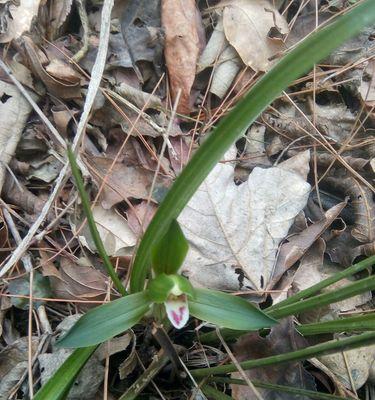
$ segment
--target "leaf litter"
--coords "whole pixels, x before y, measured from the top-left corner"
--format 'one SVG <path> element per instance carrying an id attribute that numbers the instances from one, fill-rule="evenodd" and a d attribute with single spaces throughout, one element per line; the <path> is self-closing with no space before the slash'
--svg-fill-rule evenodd
<path id="1" fill-rule="evenodd" d="M 293 83 L 286 91 L 299 110 L 283 94 L 272 103 L 209 175 L 178 219 L 191 246 L 181 272 L 197 285 L 216 288 L 246 296 L 264 306 L 266 301 L 276 303 L 375 253 L 375 209 L 373 192 L 375 157 L 374 115 L 375 31 L 371 26 L 336 50 L 312 72 Z M 339 14 L 353 2 L 318 2 L 318 16 L 313 1 L 224 0 L 208 2 L 155 0 L 137 1 L 116 2 L 111 15 L 109 41 L 101 85 L 88 120 L 79 155 L 100 236 L 122 280 L 126 281 L 136 246 L 166 192 L 208 132 L 234 103 L 289 49 L 334 14 Z M 86 98 L 100 42 L 102 2 L 13 0 L 0 2 L 0 36 L 2 59 L 48 119 L 44 121 L 4 71 L 0 71 L 0 168 L 1 208 L 10 210 L 14 223 L 1 219 L 1 259 L 4 263 L 17 248 L 12 229 L 24 237 L 48 200 L 65 162 L 64 142 L 73 140 Z M 37 236 L 27 244 L 35 272 L 33 286 L 20 261 L 4 275 L 0 287 L 0 365 L 10 366 L 0 370 L 0 398 L 30 398 L 28 374 L 32 360 L 34 392 L 43 385 L 71 351 L 55 349 L 53 342 L 61 329 L 91 307 L 117 297 L 93 244 L 71 177 L 59 186 L 59 194 Z M 373 346 L 299 363 L 247 373 L 249 378 L 277 384 L 353 397 L 363 398 L 373 382 Z M 78 379 L 69 398 L 98 398 L 103 391 L 104 365 L 109 359 L 109 395 L 116 396 L 126 390 L 158 351 L 147 325 L 114 340 L 113 349 L 96 355 Z M 345 315 L 368 314 L 374 309 L 370 291 L 346 300 L 283 320 L 266 338 L 253 334 L 237 342 L 234 352 L 238 360 L 278 354 L 323 341 L 325 337 L 300 337 L 295 324 L 331 320 Z M 219 365 L 225 357 L 221 348 L 204 346 L 190 337 L 191 323 L 183 333 L 169 331 L 170 341 L 184 349 L 182 359 L 189 365 Z M 185 379 L 179 387 L 169 384 L 169 365 L 153 381 L 166 398 L 183 397 L 193 389 L 190 381 Z M 246 386 L 218 387 L 236 399 L 249 398 L 254 394 Z M 290 398 L 284 393 L 261 389 L 263 399 Z M 333 285 L 333 291 L 356 280 L 357 276 Z M 34 320 L 29 316 L 30 292 L 33 297 Z M 179 96 L 177 115 L 173 118 L 172 105 Z M 144 393 L 151 398 L 156 393 L 150 384 Z M 350 334 L 345 332 L 328 336 L 339 339 Z M 165 139 L 167 143 L 165 154 L 159 154 Z M 58 129 L 53 135 L 50 124 Z M 347 163 L 344 167 L 337 154 Z"/>

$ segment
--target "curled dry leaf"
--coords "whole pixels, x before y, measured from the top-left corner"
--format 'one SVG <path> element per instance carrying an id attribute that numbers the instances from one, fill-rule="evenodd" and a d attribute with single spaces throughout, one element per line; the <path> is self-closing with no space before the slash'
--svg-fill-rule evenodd
<path id="1" fill-rule="evenodd" d="M 238 72 L 241 65 L 241 61 L 238 56 L 238 54 L 228 42 L 224 34 L 223 21 L 222 15 L 220 15 L 214 29 L 208 42 L 199 59 L 197 66 L 197 72 L 200 72 L 209 67 L 214 67 L 212 74 L 212 79 L 210 87 L 210 92 L 221 98 L 225 95 Z"/>
<path id="2" fill-rule="evenodd" d="M 162 0 L 162 25 L 165 31 L 165 48 L 164 53 L 168 70 L 171 87 L 172 97 L 174 100 L 180 90 L 181 92 L 179 103 L 177 109 L 179 113 L 186 114 L 190 114 L 191 106 L 190 93 L 195 77 L 197 60 L 202 47 L 200 32 L 203 30 L 200 14 L 198 11 L 194 0 L 177 1 L 171 0 Z"/>
<path id="3" fill-rule="evenodd" d="M 29 30 L 32 24 L 32 21 L 35 16 L 37 16 L 39 8 L 40 0 L 19 0 L 19 6 L 15 5 L 13 1 L 9 8 L 9 13 L 6 17 L 6 27 L 5 31 L 0 33 L 0 43 L 6 43 L 21 36 L 25 32 Z"/>
<path id="4" fill-rule="evenodd" d="M 59 269 L 57 269 L 51 261 L 48 261 L 48 257 L 46 253 L 40 250 L 43 262 L 42 272 L 44 276 L 48 276 L 50 281 L 52 291 L 56 297 L 69 300 L 104 300 L 107 293 L 107 288 L 108 278 L 90 265 L 78 264 L 64 258 L 61 260 Z"/>
<path id="5" fill-rule="evenodd" d="M 136 243 L 136 237 L 130 228 L 126 220 L 113 209 L 107 210 L 100 206 L 95 206 L 92 211 L 94 219 L 96 223 L 99 234 L 103 242 L 106 251 L 109 256 L 124 256 L 129 255 Z M 86 224 L 83 230 L 84 235 L 80 235 L 79 238 L 84 245 L 92 251 L 94 251 L 95 247 Z"/>
<path id="6" fill-rule="evenodd" d="M 288 25 L 284 17 L 279 14 L 278 10 L 274 8 L 272 4 L 266 0 L 250 1 L 252 0 L 233 0 L 224 2 L 223 18 L 224 30 L 226 37 L 229 42 L 236 50 L 245 64 L 256 71 L 267 71 L 272 64 L 272 58 L 284 48 L 282 41 L 271 38 L 270 32 L 276 30 L 282 38 L 289 32 Z"/>
<path id="7" fill-rule="evenodd" d="M 16 87 L 3 81 L 0 81 L 0 96 L 1 100 L 0 105 L 0 192 L 1 192 L 4 182 L 6 174 L 6 168 L 14 154 L 29 115 L 31 111 L 31 107 L 29 103 Z M 36 97 L 33 94 L 33 96 L 36 101 Z"/>
<path id="8" fill-rule="evenodd" d="M 59 1 L 53 1 L 49 3 L 50 22 L 47 27 L 49 38 L 53 40 L 57 34 L 59 29 L 63 24 L 66 20 L 67 17 L 70 13 L 72 6 L 73 0 L 61 0 Z"/>
<path id="9" fill-rule="evenodd" d="M 228 163 L 220 163 L 213 170 L 200 187 L 181 214 L 179 221 L 190 244 L 190 248 L 182 270 L 195 284 L 222 289 L 237 290 L 244 287 L 259 290 L 267 288 L 272 278 L 277 251 L 280 242 L 287 234 L 296 216 L 306 205 L 310 186 L 299 174 L 283 168 L 283 164 L 269 169 L 255 168 L 250 175 L 248 181 L 238 186 L 233 182 L 234 168 Z M 301 153 L 297 158 L 298 170 L 304 170 L 309 161 L 308 153 Z M 236 156 L 234 148 L 226 154 L 227 159 L 232 159 Z"/>
<path id="10" fill-rule="evenodd" d="M 322 220 L 309 226 L 302 232 L 287 239 L 286 243 L 282 244 L 280 248 L 277 261 L 275 266 L 274 275 L 271 282 L 270 287 L 272 287 L 277 283 L 280 278 L 293 264 L 299 260 L 312 245 L 338 216 L 347 203 L 346 202 L 342 202 L 328 210 L 325 214 L 325 218 Z"/>
<path id="11" fill-rule="evenodd" d="M 331 177 L 326 179 L 327 183 L 340 192 L 346 195 L 350 196 L 351 204 L 354 210 L 355 222 L 351 231 L 354 238 L 363 243 L 373 242 L 375 239 L 375 204 L 373 194 L 370 189 L 366 187 L 354 178 L 350 177 L 343 179 Z"/>
<path id="12" fill-rule="evenodd" d="M 63 99 L 73 99 L 81 97 L 81 88 L 79 79 L 74 82 L 76 83 L 70 83 L 67 81 L 58 79 L 47 71 L 40 59 L 40 56 L 36 47 L 32 41 L 32 39 L 26 36 L 23 36 L 23 42 L 25 51 L 25 55 L 32 71 L 44 84 L 49 92 L 56 97 Z M 64 69 L 69 72 L 61 75 L 64 77 L 69 76 L 69 79 L 73 79 L 72 76 L 77 77 L 77 74 L 73 71 L 69 65 L 60 61 L 55 61 L 54 64 L 59 63 L 64 65 Z M 56 73 L 56 69 L 52 64 L 52 71 Z M 60 75 L 62 70 L 57 70 Z"/>

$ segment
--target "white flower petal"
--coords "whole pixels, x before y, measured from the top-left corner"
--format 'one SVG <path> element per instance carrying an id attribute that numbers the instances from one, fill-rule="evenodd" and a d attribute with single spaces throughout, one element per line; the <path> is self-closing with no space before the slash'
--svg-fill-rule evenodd
<path id="1" fill-rule="evenodd" d="M 183 295 L 176 298 L 171 298 L 164 302 L 168 318 L 172 324 L 175 328 L 180 329 L 185 326 L 189 318 L 189 312 L 187 299 L 185 295 Z"/>

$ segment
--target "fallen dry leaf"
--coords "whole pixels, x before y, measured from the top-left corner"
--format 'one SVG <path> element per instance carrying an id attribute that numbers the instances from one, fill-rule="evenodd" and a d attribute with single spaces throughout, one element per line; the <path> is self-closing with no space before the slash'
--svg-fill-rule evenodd
<path id="1" fill-rule="evenodd" d="M 199 14 L 194 0 L 177 1 L 173 0 L 162 0 L 162 25 L 165 31 L 165 48 L 164 53 L 168 70 L 171 87 L 172 98 L 175 99 L 179 91 L 181 91 L 179 103 L 177 109 L 179 113 L 186 114 L 190 114 L 191 106 L 190 93 L 195 78 L 196 70 L 196 66 L 199 54 L 202 48 L 202 44 L 200 40 L 200 31 L 202 31 L 200 12 Z"/>
<path id="2" fill-rule="evenodd" d="M 341 351 L 334 354 L 319 357 L 318 359 L 334 373 L 339 381 L 346 387 L 353 390 L 351 383 L 352 381 L 354 384 L 354 389 L 358 390 L 360 388 L 365 384 L 369 376 L 371 366 L 375 357 L 375 345 L 370 346 L 365 346 L 358 349 L 345 351 L 345 355 L 346 361 L 344 360 L 344 356 Z M 347 337 L 347 335 L 340 334 L 335 337 L 338 339 Z M 347 362 L 349 369 L 345 366 Z"/>
<path id="3" fill-rule="evenodd" d="M 228 41 L 237 51 L 245 65 L 249 66 L 256 71 L 267 71 L 272 64 L 272 58 L 284 48 L 282 41 L 269 38 L 271 29 L 276 29 L 282 36 L 286 35 L 289 31 L 287 22 L 272 5 L 271 3 L 266 0 L 250 1 L 252 0 L 233 0 L 224 2 L 223 21 L 225 34 Z"/>
<path id="4" fill-rule="evenodd" d="M 323 241 L 319 240 L 308 250 L 302 259 L 299 267 L 295 273 L 292 286 L 294 292 L 298 292 L 314 285 L 342 270 L 343 269 L 323 258 L 325 246 Z M 330 305 L 326 307 L 318 308 L 304 313 L 299 316 L 301 322 L 305 323 L 309 323 L 333 319 L 337 317 L 340 312 L 354 310 L 359 306 L 364 304 L 371 300 L 371 292 L 368 291 L 363 293 Z M 353 283 L 353 279 L 345 278 L 322 290 L 323 293 L 334 291 L 347 285 Z"/>
<path id="5" fill-rule="evenodd" d="M 126 220 L 113 209 L 108 210 L 103 208 L 102 206 L 95 206 L 92 211 L 94 219 L 96 223 L 99 234 L 103 242 L 106 251 L 109 256 L 124 256 L 129 255 L 136 243 L 136 237 L 130 228 Z M 95 247 L 86 224 L 79 238 L 83 245 L 93 251 Z"/>
<path id="6" fill-rule="evenodd" d="M 238 290 L 240 288 L 249 288 L 260 290 L 267 288 L 272 278 L 277 251 L 280 241 L 287 235 L 296 215 L 306 206 L 310 185 L 298 174 L 282 167 L 282 163 L 277 167 L 267 169 L 255 168 L 250 175 L 248 181 L 238 186 L 233 182 L 234 168 L 228 163 L 220 163 L 213 170 L 200 187 L 179 217 L 179 221 L 190 244 L 190 248 L 182 270 L 195 284 L 222 289 Z M 299 169 L 306 169 L 309 159 L 308 152 L 297 156 Z M 226 154 L 227 159 L 235 159 L 235 149 Z"/>
<path id="7" fill-rule="evenodd" d="M 274 286 L 285 272 L 287 270 L 296 262 L 300 259 L 316 240 L 331 224 L 337 217 L 346 205 L 346 202 L 342 202 L 333 207 L 326 212 L 324 219 L 309 226 L 302 232 L 287 239 L 287 242 L 283 244 L 280 248 L 274 272 L 274 275 L 271 282 L 270 287 Z"/>
<path id="8" fill-rule="evenodd" d="M 49 3 L 50 22 L 47 27 L 48 33 L 49 38 L 53 40 L 58 33 L 59 28 L 62 26 L 70 12 L 72 7 L 73 0 L 61 0 L 57 1 L 53 1 Z"/>
<path id="9" fill-rule="evenodd" d="M 81 96 L 81 88 L 77 73 L 73 70 L 68 65 L 61 61 L 59 63 L 65 64 L 65 67 L 68 72 L 69 79 L 73 79 L 72 76 L 74 76 L 75 83 L 70 83 L 64 80 L 61 80 L 56 78 L 48 72 L 42 63 L 38 51 L 31 38 L 23 35 L 23 42 L 25 50 L 25 55 L 32 71 L 34 75 L 40 79 L 44 84 L 49 92 L 55 96 L 62 99 L 79 99 Z M 57 73 L 56 68 L 52 66 L 52 71 Z M 59 62 L 55 60 L 54 64 L 58 63 Z"/>
<path id="10" fill-rule="evenodd" d="M 373 242 L 375 239 L 375 203 L 372 191 L 357 180 L 351 176 L 346 178 L 341 178 L 331 177 L 326 179 L 326 182 L 341 193 L 350 197 L 350 203 L 353 208 L 353 211 L 355 219 L 351 232 L 354 238 L 363 243 Z"/>
<path id="11" fill-rule="evenodd" d="M 127 214 L 128 222 L 129 226 L 137 237 L 141 237 L 154 215 L 157 209 L 156 205 L 152 203 L 148 204 L 146 200 L 145 200 L 140 203 L 129 208 Z"/>
<path id="12" fill-rule="evenodd" d="M 0 34 L 0 43 L 6 43 L 21 36 L 25 32 L 29 30 L 32 24 L 32 20 L 38 13 L 39 5 L 41 0 L 19 0 L 19 6 L 15 5 L 16 2 L 10 2 L 12 3 L 9 8 L 9 14 L 7 20 L 7 27 L 6 31 Z"/>
<path id="13" fill-rule="evenodd" d="M 4 183 L 6 168 L 14 154 L 27 120 L 32 108 L 29 103 L 14 85 L 5 82 L 0 80 L 0 150 L 0 193 Z M 29 93 L 36 101 L 37 97 L 35 94 Z"/>
<path id="14" fill-rule="evenodd" d="M 271 333 L 265 338 L 260 337 L 257 333 L 251 333 L 241 337 L 234 347 L 234 354 L 239 362 L 247 360 L 261 358 L 289 352 L 297 350 L 306 346 L 307 344 L 303 337 L 295 330 L 292 318 L 287 318 L 282 320 L 279 324 L 272 328 Z M 312 376 L 304 369 L 301 362 L 294 362 L 284 365 L 282 369 L 278 366 L 265 367 L 253 369 L 245 372 L 250 380 L 258 380 L 269 383 L 285 385 L 302 389 L 317 390 Z M 255 399 L 254 394 L 248 386 L 244 385 L 231 385 L 233 399 L 240 400 Z M 263 400 L 290 400 L 290 393 L 276 392 L 272 390 L 257 388 Z M 233 378 L 242 379 L 241 375 L 237 372 L 232 374 Z M 299 399 L 308 400 L 308 398 L 298 396 Z"/>
<path id="15" fill-rule="evenodd" d="M 214 67 L 212 74 L 212 78 L 210 88 L 210 92 L 221 98 L 225 95 L 241 67 L 241 61 L 239 58 L 238 54 L 228 42 L 224 34 L 223 21 L 222 15 L 220 15 L 211 36 L 198 61 L 197 68 L 197 72 L 200 72 L 209 67 Z"/>
<path id="16" fill-rule="evenodd" d="M 106 209 L 110 209 L 114 205 L 129 198 L 142 199 L 147 199 L 151 188 L 154 172 L 138 166 L 126 165 L 123 163 L 115 163 L 110 173 L 108 173 L 113 162 L 112 159 L 101 157 L 91 157 L 86 164 L 93 173 L 94 178 L 98 181 L 98 186 L 102 184 L 104 176 L 108 174 L 101 199 L 102 206 Z M 170 182 L 169 178 L 164 178 L 159 175 L 156 186 L 168 186 Z"/>

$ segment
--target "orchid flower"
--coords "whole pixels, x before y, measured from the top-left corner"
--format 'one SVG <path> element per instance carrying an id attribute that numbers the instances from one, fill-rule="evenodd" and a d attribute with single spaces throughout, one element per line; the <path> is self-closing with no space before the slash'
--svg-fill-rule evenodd
<path id="1" fill-rule="evenodd" d="M 153 277 L 149 280 L 147 288 L 141 292 L 134 293 L 95 308 L 85 314 L 64 337 L 60 338 L 58 344 L 63 347 L 84 347 L 100 343 L 132 327 L 153 311 L 156 317 L 155 304 L 164 306 L 166 316 L 175 328 L 180 329 L 184 327 L 188 321 L 190 315 L 221 327 L 237 330 L 249 331 L 273 326 L 276 321 L 244 299 L 236 296 L 208 289 L 194 288 L 188 279 L 178 273 L 188 251 L 188 244 L 178 223 L 174 221 L 165 235 L 151 250 L 151 261 Z"/>
<path id="2" fill-rule="evenodd" d="M 149 283 L 148 290 L 149 296 L 152 301 L 156 303 L 164 303 L 166 313 L 169 320 L 175 328 L 180 329 L 185 326 L 189 318 L 189 299 L 195 299 L 195 291 L 191 284 L 187 279 L 180 275 L 172 275 L 160 274 Z"/>

